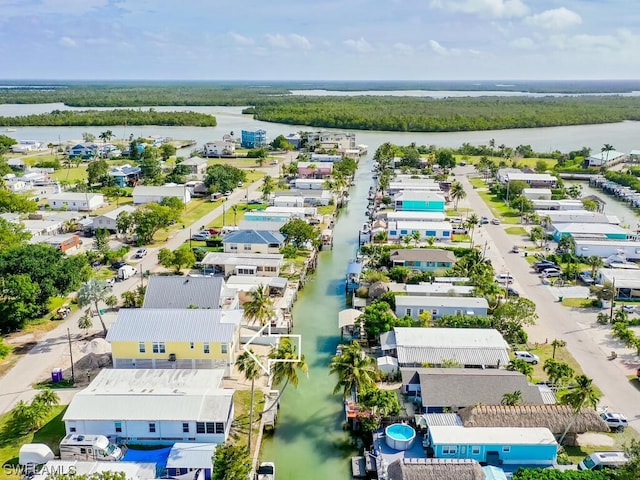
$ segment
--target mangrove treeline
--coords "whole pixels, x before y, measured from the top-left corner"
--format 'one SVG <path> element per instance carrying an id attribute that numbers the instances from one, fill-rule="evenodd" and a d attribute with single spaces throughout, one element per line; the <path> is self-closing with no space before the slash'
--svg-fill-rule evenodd
<path id="1" fill-rule="evenodd" d="M 153 109 L 142 110 L 126 109 L 111 110 L 65 111 L 55 110 L 49 113 L 10 117 L 0 117 L 0 126 L 97 126 L 132 125 L 183 126 L 209 127 L 216 126 L 216 117 L 211 115 L 193 112 L 159 112 Z"/>

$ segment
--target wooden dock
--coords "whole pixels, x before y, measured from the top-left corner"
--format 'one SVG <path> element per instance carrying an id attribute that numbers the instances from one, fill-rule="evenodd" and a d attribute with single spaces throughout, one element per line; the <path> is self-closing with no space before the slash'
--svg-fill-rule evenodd
<path id="1" fill-rule="evenodd" d="M 269 428 L 274 429 L 276 423 L 279 406 L 277 399 L 279 395 L 279 390 L 271 390 L 265 399 L 265 412 L 262 418 L 263 429 Z"/>
<path id="2" fill-rule="evenodd" d="M 367 474 L 365 460 L 364 456 L 356 456 L 351 458 L 352 477 L 357 478 L 366 478 Z"/>

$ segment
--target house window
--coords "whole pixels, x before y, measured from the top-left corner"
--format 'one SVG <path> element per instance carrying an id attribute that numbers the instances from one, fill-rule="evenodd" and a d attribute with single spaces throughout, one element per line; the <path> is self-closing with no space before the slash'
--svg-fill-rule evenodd
<path id="1" fill-rule="evenodd" d="M 478 446 L 472 446 L 472 450 L 471 451 L 472 455 L 479 455 L 480 453 L 480 447 Z"/>
<path id="2" fill-rule="evenodd" d="M 401 235 L 406 235 L 408 234 L 408 230 L 404 229 L 401 229 L 400 232 Z"/>
<path id="3" fill-rule="evenodd" d="M 153 342 L 152 347 L 153 354 L 154 353 L 165 353 L 166 351 L 164 342 Z"/>
<path id="4" fill-rule="evenodd" d="M 405 313 L 405 315 L 411 316 L 412 314 L 412 309 L 410 308 L 406 308 Z"/>
<path id="5" fill-rule="evenodd" d="M 196 422 L 196 432 L 199 434 L 204 434 L 205 432 L 205 423 L 203 422 Z"/>
<path id="6" fill-rule="evenodd" d="M 443 446 L 442 449 L 442 454 L 445 455 L 455 455 L 457 452 L 457 447 L 455 446 Z"/>
<path id="7" fill-rule="evenodd" d="M 443 235 L 444 237 L 448 237 L 450 236 L 450 232 L 448 231 L 443 231 Z"/>
<path id="8" fill-rule="evenodd" d="M 438 314 L 438 310 L 436 309 L 432 309 L 431 314 L 434 316 Z"/>
<path id="9" fill-rule="evenodd" d="M 418 313 L 419 315 L 423 314 L 425 310 L 423 308 L 419 308 L 421 309 L 418 309 Z"/>
<path id="10" fill-rule="evenodd" d="M 203 353 L 205 354 L 209 354 L 210 352 L 210 346 L 208 342 L 204 342 L 206 343 L 203 343 Z"/>
<path id="11" fill-rule="evenodd" d="M 188 433 L 189 431 L 189 423 L 183 423 L 182 425 L 182 429 L 183 433 Z"/>
<path id="12" fill-rule="evenodd" d="M 455 311 L 455 315 L 461 315 L 463 314 L 462 310 L 458 309 Z"/>
<path id="13" fill-rule="evenodd" d="M 156 423 L 149 423 L 149 432 L 151 433 L 155 433 L 156 431 Z"/>
<path id="14" fill-rule="evenodd" d="M 145 353 L 146 351 L 146 349 L 145 342 L 139 342 L 139 353 Z"/>
<path id="15" fill-rule="evenodd" d="M 82 447 L 80 449 L 80 453 L 82 454 L 86 454 L 87 452 L 86 448 Z"/>
<path id="16" fill-rule="evenodd" d="M 215 425 L 215 433 L 218 434 L 224 434 L 224 423 L 220 422 L 216 422 Z"/>
<path id="17" fill-rule="evenodd" d="M 237 244 L 230 244 L 229 247 L 231 251 L 237 251 L 238 247 Z"/>
<path id="18" fill-rule="evenodd" d="M 120 422 L 115 422 L 114 425 L 116 434 L 117 433 L 121 433 L 122 431 L 122 423 Z"/>
<path id="19" fill-rule="evenodd" d="M 194 342 L 190 342 L 190 346 L 189 344 L 191 350 L 193 350 L 195 346 L 195 343 Z"/>
<path id="20" fill-rule="evenodd" d="M 502 451 L 504 453 L 509 453 L 511 449 L 510 446 L 503 446 Z"/>
<path id="21" fill-rule="evenodd" d="M 252 245 L 250 244 L 244 244 L 243 247 L 244 251 L 250 251 L 248 252 L 252 251 Z"/>
<path id="22" fill-rule="evenodd" d="M 70 427 L 69 430 L 71 433 L 75 433 L 77 431 L 75 425 L 74 427 Z"/>
<path id="23" fill-rule="evenodd" d="M 215 433 L 215 426 L 213 422 L 206 422 L 205 427 L 206 425 L 206 432 L 207 434 L 211 434 Z"/>
<path id="24" fill-rule="evenodd" d="M 397 230 L 390 230 L 389 233 L 390 236 L 396 236 L 397 234 Z"/>
<path id="25" fill-rule="evenodd" d="M 227 354 L 228 352 L 228 345 L 226 343 L 222 343 L 221 346 L 221 353 L 223 354 Z"/>

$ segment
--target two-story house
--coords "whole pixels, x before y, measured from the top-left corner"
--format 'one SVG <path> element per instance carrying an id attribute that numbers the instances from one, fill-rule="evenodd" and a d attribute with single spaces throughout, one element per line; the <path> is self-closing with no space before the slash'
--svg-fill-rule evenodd
<path id="1" fill-rule="evenodd" d="M 242 130 L 241 133 L 241 146 L 244 148 L 248 148 L 250 149 L 263 147 L 267 145 L 267 133 L 264 129 L 259 129 L 254 131 Z"/>
<path id="2" fill-rule="evenodd" d="M 208 142 L 203 145 L 203 150 L 202 154 L 206 157 L 218 157 L 229 156 L 234 155 L 236 150 L 236 146 L 234 142 L 229 140 L 220 141 Z"/>

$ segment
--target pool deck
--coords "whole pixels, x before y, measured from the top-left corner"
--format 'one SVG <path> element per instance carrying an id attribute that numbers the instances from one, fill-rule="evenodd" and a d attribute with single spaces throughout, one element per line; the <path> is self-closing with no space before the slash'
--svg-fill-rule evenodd
<path id="1" fill-rule="evenodd" d="M 383 464 L 388 465 L 396 460 L 406 458 L 428 458 L 422 445 L 422 438 L 418 431 L 416 432 L 416 436 L 410 449 L 400 451 L 393 449 L 386 444 L 386 436 L 384 430 L 379 430 L 373 433 L 373 443 L 374 451 L 372 452 L 377 458 L 377 468 L 379 472 L 384 471 Z"/>

